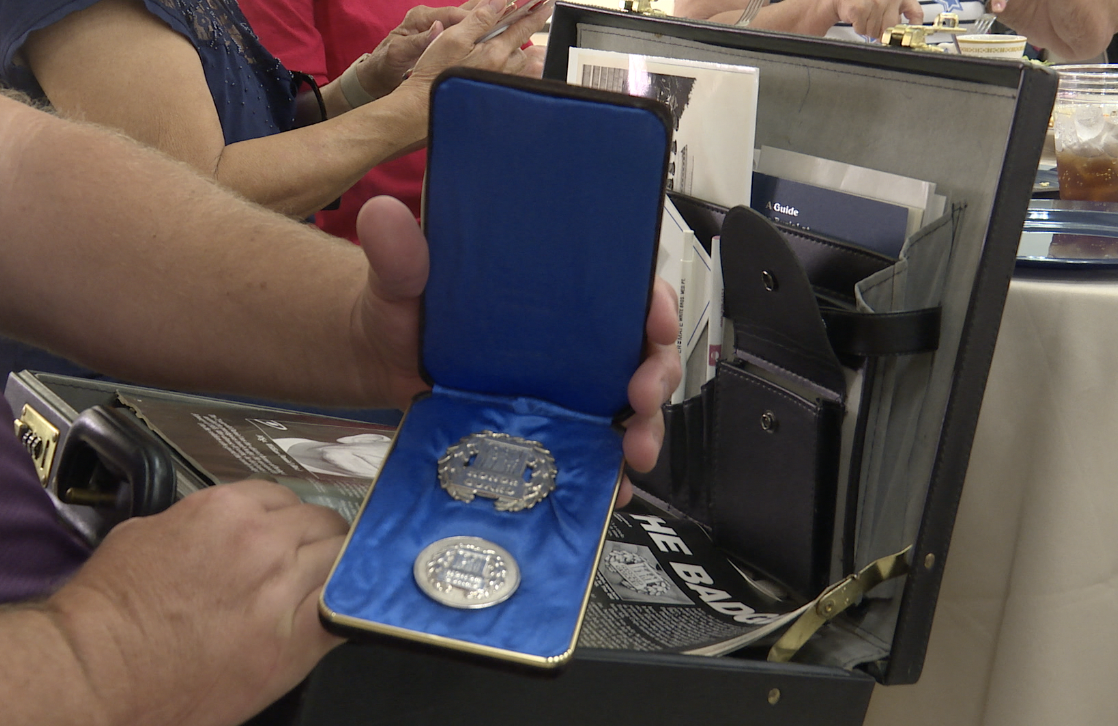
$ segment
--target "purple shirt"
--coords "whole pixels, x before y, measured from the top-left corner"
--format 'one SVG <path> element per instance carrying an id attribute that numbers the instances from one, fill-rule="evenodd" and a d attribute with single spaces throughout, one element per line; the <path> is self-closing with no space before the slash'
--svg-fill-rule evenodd
<path id="1" fill-rule="evenodd" d="M 40 484 L 30 457 L 14 435 L 11 422 L 15 420 L 9 405 L 0 395 L 0 471 L 0 604 L 46 596 L 68 579 L 89 556 L 90 551 L 59 519 L 52 501 Z"/>

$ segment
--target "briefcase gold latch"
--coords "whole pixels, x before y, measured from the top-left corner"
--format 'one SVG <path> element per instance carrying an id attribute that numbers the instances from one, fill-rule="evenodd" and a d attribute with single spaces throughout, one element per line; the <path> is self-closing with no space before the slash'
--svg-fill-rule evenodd
<path id="1" fill-rule="evenodd" d="M 931 26 L 901 24 L 886 29 L 881 39 L 882 44 L 894 47 L 902 47 L 917 50 L 936 52 L 944 52 L 944 48 L 927 44 L 926 37 L 939 33 L 960 34 L 966 31 L 959 25 L 959 16 L 955 13 L 939 13 Z"/>
<path id="2" fill-rule="evenodd" d="M 662 10 L 652 7 L 653 0 L 623 0 L 621 7 L 624 11 L 644 15 L 662 17 L 668 15 Z"/>

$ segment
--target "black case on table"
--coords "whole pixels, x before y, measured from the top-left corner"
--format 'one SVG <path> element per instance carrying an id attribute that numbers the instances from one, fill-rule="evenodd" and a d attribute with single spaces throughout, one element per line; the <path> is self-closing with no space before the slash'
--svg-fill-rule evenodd
<path id="1" fill-rule="evenodd" d="M 554 680 L 536 680 L 431 655 L 388 648 L 343 647 L 327 658 L 287 707 L 298 723 L 472 723 L 485 719 L 507 724 L 591 723 L 860 724 L 875 684 L 912 684 L 920 674 L 989 366 L 1057 80 L 1049 70 L 1025 64 L 978 60 L 753 31 L 674 18 L 656 18 L 559 2 L 552 19 L 544 77 L 565 79 L 570 46 L 757 66 L 761 69 L 756 142 L 935 182 L 948 199 L 948 213 L 912 236 L 899 266 L 875 273 L 882 261 L 861 259 L 853 268 L 877 283 L 859 290 L 858 312 L 913 316 L 936 329 L 934 352 L 922 347 L 928 330 L 917 325 L 911 353 L 871 356 L 854 366 L 871 390 L 849 389 L 839 451 L 824 451 L 809 463 L 834 467 L 837 490 L 832 497 L 831 531 L 801 539 L 831 553 L 825 576 L 832 582 L 909 545 L 911 570 L 902 582 L 886 583 L 824 630 L 790 663 L 767 663 L 764 651 L 719 658 L 578 649 L 570 666 Z M 720 373 L 714 385 L 670 412 L 668 443 L 655 476 L 642 484 L 675 507 L 709 524 L 729 515 L 702 487 L 686 484 L 748 465 L 727 456 L 743 432 L 733 418 L 740 408 L 731 397 L 710 391 L 740 372 Z M 801 243 L 788 241 L 816 291 L 847 284 L 819 274 Z M 869 442 L 893 455 L 887 462 L 855 450 Z M 908 423 L 897 433 L 892 417 L 903 413 Z M 810 432 L 827 413 L 803 419 Z M 917 281 L 907 287 L 896 279 L 910 271 Z M 850 385 L 850 354 L 840 355 Z M 842 348 L 832 324 L 828 336 L 836 349 Z"/>
<path id="2" fill-rule="evenodd" d="M 845 421 L 862 421 L 860 432 L 844 428 L 837 456 L 829 578 L 834 581 L 877 558 L 911 545 L 911 571 L 901 583 L 887 583 L 820 633 L 791 663 L 767 663 L 764 651 L 719 658 L 579 649 L 564 672 L 544 679 L 389 644 L 344 645 L 327 656 L 303 685 L 256 720 L 260 723 L 333 724 L 445 723 L 560 724 L 860 724 L 875 685 L 915 683 L 920 674 L 989 365 L 1056 85 L 1056 75 L 1039 67 L 773 34 L 674 18 L 656 18 L 559 2 L 553 15 L 545 77 L 566 78 L 568 48 L 575 46 L 759 66 L 758 143 L 937 182 L 950 204 L 948 217 L 914 235 L 905 268 L 931 278 L 920 296 L 892 284 L 892 312 L 938 307 L 941 315 L 936 351 L 874 358 L 870 391 L 847 390 Z M 737 426 L 709 427 L 711 411 L 736 407 L 712 390 L 733 372 L 672 413 L 662 464 L 642 485 L 700 521 L 725 514 L 691 478 L 704 481 L 720 466 L 731 472 L 739 463 L 710 455 Z M 893 456 L 884 461 L 854 450 L 869 441 Z M 862 305 L 881 303 L 880 287 L 864 291 Z M 895 415 L 912 423 L 894 437 Z M 898 406 L 881 407 L 883 392 Z"/>

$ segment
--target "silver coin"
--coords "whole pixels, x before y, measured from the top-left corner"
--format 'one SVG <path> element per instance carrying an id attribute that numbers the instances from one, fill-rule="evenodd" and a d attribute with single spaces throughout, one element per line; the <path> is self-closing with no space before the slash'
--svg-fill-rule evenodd
<path id="1" fill-rule="evenodd" d="M 462 438 L 458 443 L 449 447 L 443 457 L 438 460 L 438 473 L 441 486 L 455 499 L 468 503 L 478 495 L 496 500 L 494 505 L 497 510 L 514 512 L 530 508 L 543 499 L 554 489 L 557 471 L 552 454 L 538 442 L 491 431 L 483 431 Z"/>
<path id="2" fill-rule="evenodd" d="M 513 557 L 504 549 L 482 538 L 466 536 L 456 536 L 437 541 L 424 548 L 415 560 L 413 574 L 420 589 L 435 601 L 455 608 L 474 609 L 488 607 L 504 601 L 514 593 L 520 582 L 519 568 Z"/>

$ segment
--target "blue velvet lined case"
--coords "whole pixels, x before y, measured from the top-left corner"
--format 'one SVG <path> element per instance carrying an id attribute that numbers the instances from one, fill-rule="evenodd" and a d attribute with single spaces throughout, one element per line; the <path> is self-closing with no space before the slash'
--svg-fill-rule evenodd
<path id="1" fill-rule="evenodd" d="M 613 421 L 626 406 L 628 381 L 640 360 L 657 243 L 671 126 L 665 107 L 643 99 L 465 69 L 444 74 L 433 87 L 424 219 L 431 260 L 421 339 L 422 366 L 434 389 L 412 404 L 323 592 L 320 610 L 326 623 L 347 633 L 373 632 L 547 668 L 564 662 L 572 653 L 622 469 L 621 437 Z M 555 458 L 555 489 L 530 509 L 498 512 L 492 499 L 456 500 L 439 484 L 439 459 L 462 438 L 486 430 L 539 442 Z M 454 536 L 479 537 L 506 550 L 520 567 L 520 585 L 507 600 L 478 610 L 439 604 L 420 588 L 412 569 L 420 552 L 435 541 Z"/>

